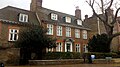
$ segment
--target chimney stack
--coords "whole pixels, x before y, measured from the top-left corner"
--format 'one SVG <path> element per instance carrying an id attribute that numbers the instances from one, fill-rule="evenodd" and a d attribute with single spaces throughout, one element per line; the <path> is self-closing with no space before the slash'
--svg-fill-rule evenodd
<path id="1" fill-rule="evenodd" d="M 113 16 L 113 14 L 114 10 L 112 9 L 107 9 L 108 13 L 109 16 Z"/>
<path id="2" fill-rule="evenodd" d="M 77 6 L 75 12 L 75 17 L 79 19 L 81 19 L 81 9 L 80 11 L 79 6 Z"/>
<path id="3" fill-rule="evenodd" d="M 85 19 L 88 19 L 88 15 L 85 15 Z"/>
<path id="4" fill-rule="evenodd" d="M 31 1 L 30 10 L 34 12 L 37 10 L 37 7 L 42 7 L 42 0 L 33 0 Z"/>

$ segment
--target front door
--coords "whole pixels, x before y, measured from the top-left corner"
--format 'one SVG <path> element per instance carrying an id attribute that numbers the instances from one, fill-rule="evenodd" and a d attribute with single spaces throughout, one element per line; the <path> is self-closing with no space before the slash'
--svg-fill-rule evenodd
<path id="1" fill-rule="evenodd" d="M 70 44 L 68 43 L 66 44 L 67 52 L 70 52 Z"/>
<path id="2" fill-rule="evenodd" d="M 66 42 L 65 47 L 65 52 L 72 52 L 72 43 L 70 42 Z"/>

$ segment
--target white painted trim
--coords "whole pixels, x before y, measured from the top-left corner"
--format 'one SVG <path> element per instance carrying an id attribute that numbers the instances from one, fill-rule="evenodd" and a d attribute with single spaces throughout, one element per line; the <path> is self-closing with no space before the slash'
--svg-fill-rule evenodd
<path id="1" fill-rule="evenodd" d="M 73 48 L 72 43 L 73 42 L 65 42 L 65 52 L 67 52 L 67 43 L 71 44 L 70 45 L 70 52 L 74 51 L 73 50 L 72 46 Z"/>

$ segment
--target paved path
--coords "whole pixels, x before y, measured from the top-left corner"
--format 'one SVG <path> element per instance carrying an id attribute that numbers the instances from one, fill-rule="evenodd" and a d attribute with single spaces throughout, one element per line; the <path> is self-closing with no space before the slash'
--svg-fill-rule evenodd
<path id="1" fill-rule="evenodd" d="M 4 66 L 7 67 L 120 67 L 120 64 L 72 64 L 70 65 L 48 65 L 36 66 Z"/>

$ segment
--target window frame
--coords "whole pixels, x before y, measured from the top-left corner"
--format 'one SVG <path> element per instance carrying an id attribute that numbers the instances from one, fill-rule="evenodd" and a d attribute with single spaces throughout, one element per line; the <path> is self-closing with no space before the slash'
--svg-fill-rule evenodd
<path id="1" fill-rule="evenodd" d="M 62 36 L 62 26 L 57 26 L 57 30 L 56 28 L 57 34 L 56 32 L 57 36 Z"/>
<path id="2" fill-rule="evenodd" d="M 87 49 L 88 45 L 86 43 L 85 45 L 84 43 L 83 48 L 84 53 L 88 53 L 88 47 Z"/>
<path id="3" fill-rule="evenodd" d="M 79 29 L 75 29 L 75 38 L 80 38 L 80 30 Z"/>
<path id="4" fill-rule="evenodd" d="M 54 20 L 58 20 L 58 15 L 54 13 L 51 13 L 51 19 Z"/>
<path id="5" fill-rule="evenodd" d="M 82 21 L 79 19 L 77 19 L 77 25 L 82 25 Z"/>
<path id="6" fill-rule="evenodd" d="M 19 21 L 22 22 L 28 22 L 28 16 L 29 15 L 20 13 L 19 16 Z"/>
<path id="7" fill-rule="evenodd" d="M 62 52 L 63 50 L 63 43 L 62 42 L 58 42 L 57 44 L 56 51 L 58 52 Z"/>
<path id="8" fill-rule="evenodd" d="M 51 24 L 47 24 L 47 30 L 48 28 L 47 34 L 49 35 L 53 35 L 53 25 Z"/>
<path id="9" fill-rule="evenodd" d="M 71 18 L 66 16 L 65 18 L 65 22 L 70 23 L 71 23 L 72 18 L 71 20 Z"/>
<path id="10" fill-rule="evenodd" d="M 82 32 L 83 36 L 83 39 L 87 39 L 88 35 L 87 34 L 87 30 L 83 30 Z"/>
<path id="11" fill-rule="evenodd" d="M 66 27 L 66 37 L 71 37 L 71 28 L 70 27 Z"/>
<path id="12" fill-rule="evenodd" d="M 75 51 L 77 52 L 81 52 L 80 44 L 75 44 Z"/>
<path id="13" fill-rule="evenodd" d="M 17 29 L 9 29 L 9 36 L 8 41 L 17 41 L 18 40 L 18 36 L 19 30 Z M 15 32 L 16 31 L 18 32 Z M 16 36 L 16 37 L 15 38 L 15 36 Z"/>

